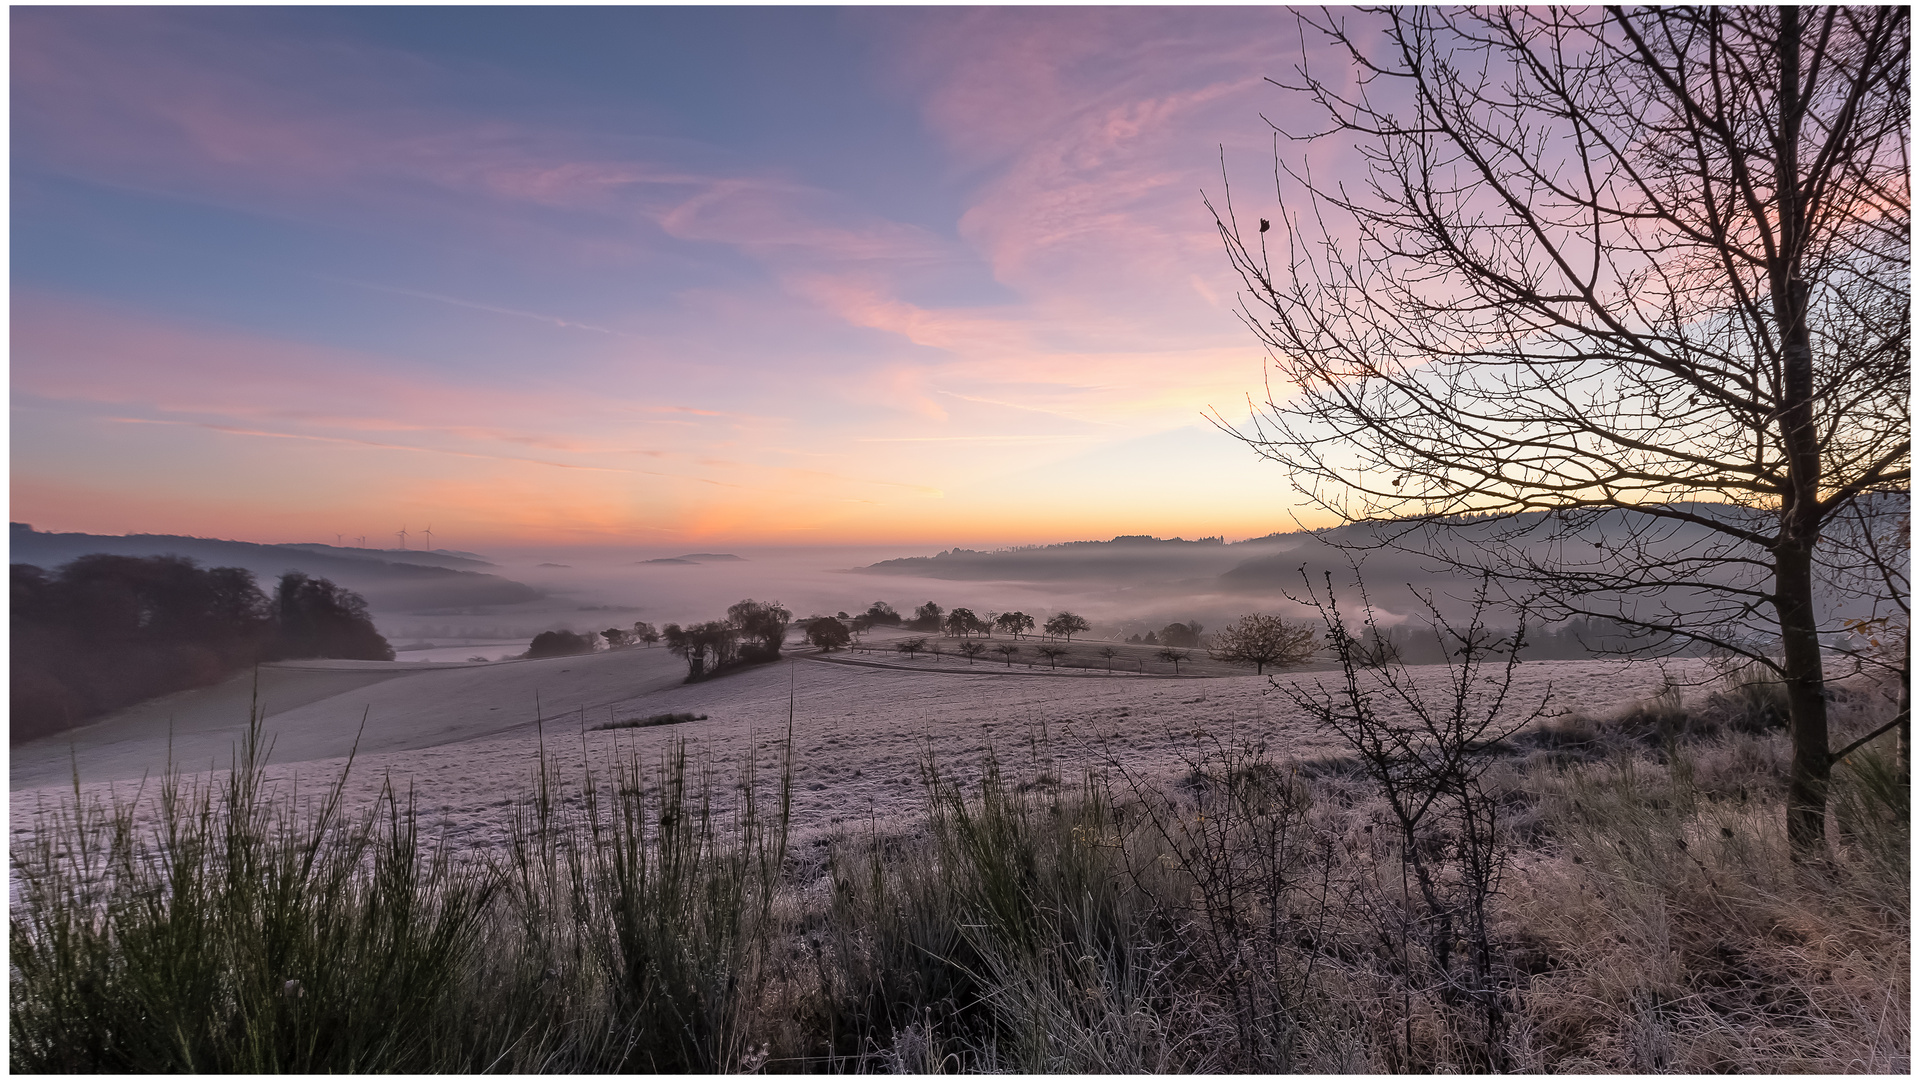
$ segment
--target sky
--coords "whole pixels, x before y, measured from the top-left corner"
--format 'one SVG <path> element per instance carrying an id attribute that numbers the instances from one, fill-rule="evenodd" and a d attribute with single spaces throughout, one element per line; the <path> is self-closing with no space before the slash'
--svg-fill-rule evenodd
<path id="1" fill-rule="evenodd" d="M 434 547 L 560 545 L 674 548 L 865 543 L 985 546 L 1131 535 L 1252 537 L 1309 523 L 1281 470 L 1205 420 L 1211 409 L 1235 421 L 1264 393 L 1265 355 L 1235 314 L 1235 280 L 1201 196 L 1221 197 L 1223 160 L 1242 218 L 1272 184 L 1273 135 L 1262 115 L 1298 107 L 1265 78 L 1285 76 L 1302 54 L 1291 17 L 1278 9 L 11 8 L 11 516 L 43 530 L 178 533 L 266 542 L 333 541 L 383 546 L 432 526 Z"/>

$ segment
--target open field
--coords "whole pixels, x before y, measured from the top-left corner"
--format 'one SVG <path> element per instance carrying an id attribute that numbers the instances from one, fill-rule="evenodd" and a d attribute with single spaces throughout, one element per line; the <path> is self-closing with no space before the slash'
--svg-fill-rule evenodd
<path id="1" fill-rule="evenodd" d="M 1173 676 L 1163 662 L 1152 676 L 983 660 L 971 665 L 954 653 L 909 661 L 887 650 L 893 640 L 926 635 L 869 633 L 872 653 L 790 651 L 790 659 L 688 686 L 683 662 L 663 648 L 486 664 L 424 665 L 399 661 L 298 661 L 261 666 L 258 691 L 271 750 L 268 775 L 314 781 L 334 777 L 358 742 L 353 791 L 368 799 L 386 777 L 414 785 L 421 806 L 457 843 L 487 846 L 505 825 L 506 808 L 529 797 L 540 745 L 565 770 L 633 748 L 650 757 L 680 738 L 727 766 L 756 746 L 763 766 L 775 766 L 792 705 L 796 827 L 803 830 L 875 817 L 892 821 L 921 802 L 917 763 L 929 755 L 961 775 L 976 774 L 990 753 L 1010 764 L 1032 764 L 1068 777 L 1113 762 L 1147 776 L 1166 772 L 1198 733 L 1264 740 L 1278 757 L 1317 758 L 1340 750 L 1329 734 L 1297 715 L 1262 676 Z M 246 727 L 252 675 L 133 707 L 90 726 L 13 747 L 11 781 L 14 830 L 30 830 L 34 804 L 71 795 L 76 767 L 84 792 L 127 794 L 174 761 L 187 771 L 222 770 Z M 1665 677 L 1658 664 L 1559 660 L 1522 665 L 1519 694 L 1604 711 L 1653 692 Z M 654 729 L 582 730 L 674 711 L 707 714 L 706 721 Z M 1096 664 L 1099 642 L 1074 644 L 1071 662 Z M 1335 673 L 1309 670 L 1284 673 L 1281 679 L 1310 682 Z M 1152 649 L 1116 645 L 1145 659 Z M 1446 668 L 1425 671 L 1438 687 Z M 1202 671 L 1244 671 L 1206 663 Z"/>
<path id="2" fill-rule="evenodd" d="M 1879 749 L 1841 770 L 1828 862 L 1802 867 L 1787 859 L 1783 822 L 1785 742 L 1700 665 L 1540 660 L 1519 665 L 1511 699 L 1522 716 L 1550 692 L 1563 711 L 1475 760 L 1476 819 L 1447 808 L 1401 835 L 1378 779 L 1330 729 L 1292 705 L 1285 687 L 1339 683 L 1337 668 L 1253 675 L 1131 674 L 901 658 L 879 633 L 869 654 L 805 651 L 693 685 L 665 648 L 491 664 L 292 662 L 259 670 L 260 738 L 273 746 L 259 791 L 225 773 L 256 691 L 251 677 L 153 702 L 12 755 L 15 1068 L 243 1071 L 1013 1071 L 1018 1072 L 1905 1071 L 1910 1065 L 1906 795 Z M 1886 687 L 1837 690 L 1841 733 L 1870 730 L 1888 715 Z M 1446 713 L 1448 666 L 1400 668 L 1397 678 Z M 120 816 L 70 817 L 76 769 L 83 803 L 118 802 Z M 158 780 L 170 757 L 189 775 L 183 801 Z M 324 806 L 358 738 L 341 807 Z M 1462 827 L 1472 819 L 1499 823 L 1474 847 Z M 1474 887 L 1469 853 L 1498 869 Z M 1409 717 L 1375 695 L 1389 723 Z"/>

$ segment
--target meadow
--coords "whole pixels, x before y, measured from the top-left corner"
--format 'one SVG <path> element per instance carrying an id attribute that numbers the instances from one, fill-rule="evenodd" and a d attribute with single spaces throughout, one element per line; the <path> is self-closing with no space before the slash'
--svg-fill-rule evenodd
<path id="1" fill-rule="evenodd" d="M 811 654 L 690 685 L 664 648 L 482 666 L 312 662 L 164 700 L 13 755 L 11 1063 L 16 1070 L 795 1071 L 1906 1071 L 1910 1062 L 1908 804 L 1888 749 L 1872 744 L 1843 763 L 1826 859 L 1789 860 L 1782 815 L 1786 745 L 1772 688 L 1724 681 L 1701 662 L 1534 661 L 1467 672 L 1444 665 L 1351 671 L 1388 728 L 1410 732 L 1411 758 L 1371 755 L 1314 703 L 1351 673 L 1327 662 L 1277 676 L 1105 672 L 887 654 L 888 632 L 873 631 L 870 654 Z M 1892 714 L 1888 687 L 1845 686 L 1835 702 L 1841 733 L 1871 731 Z M 1447 727 L 1452 714 L 1484 716 L 1489 726 Z"/>

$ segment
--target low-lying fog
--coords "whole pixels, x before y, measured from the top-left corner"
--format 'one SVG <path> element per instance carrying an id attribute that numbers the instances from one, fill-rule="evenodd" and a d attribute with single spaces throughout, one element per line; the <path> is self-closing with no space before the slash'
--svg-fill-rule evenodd
<path id="1" fill-rule="evenodd" d="M 531 585 L 547 594 L 544 600 L 508 606 L 408 613 L 375 610 L 376 621 L 404 660 L 496 659 L 524 650 L 534 633 L 551 629 L 593 632 L 642 620 L 658 625 L 721 618 L 727 606 L 743 599 L 780 601 L 798 617 L 861 611 L 883 600 L 905 615 L 930 599 L 946 610 L 965 606 L 980 615 L 1020 609 L 1040 621 L 1065 610 L 1091 620 L 1094 637 L 1126 637 L 1180 621 L 1215 629 L 1253 610 L 1297 616 L 1307 613 L 1283 594 L 1303 592 L 1297 569 L 1303 559 L 1349 580 L 1342 557 L 1308 534 L 1247 543 L 1138 541 L 1060 545 L 995 553 L 935 552 L 916 547 L 718 548 L 665 553 L 587 549 L 490 550 L 477 553 L 497 565 L 486 572 Z M 1449 586 L 1407 556 L 1381 557 L 1369 580 L 1387 623 L 1398 622 L 1415 606 L 1403 583 L 1410 579 L 1424 589 Z M 732 559 L 680 560 L 686 555 L 732 555 Z"/>
<path id="2" fill-rule="evenodd" d="M 381 628 L 406 659 L 492 659 L 522 651 L 535 633 L 549 629 L 595 632 L 644 620 L 656 625 L 721 618 L 727 606 L 742 599 L 781 602 L 798 617 L 860 611 L 879 599 L 906 615 L 929 599 L 945 610 L 966 606 L 979 615 L 1020 609 L 1040 622 L 1069 610 L 1091 621 L 1095 638 L 1123 638 L 1181 622 L 1215 630 L 1255 610 L 1299 619 L 1315 613 L 1297 600 L 1331 574 L 1343 615 L 1352 626 L 1361 610 L 1354 559 L 1380 626 L 1427 621 L 1424 597 L 1457 622 L 1469 609 L 1476 577 L 1400 547 L 1380 547 L 1401 525 L 1348 525 L 1320 533 L 1287 533 L 1235 542 L 1127 537 L 987 551 L 930 551 L 903 545 L 800 548 L 711 548 L 682 551 L 559 549 L 484 552 L 488 573 L 539 589 L 545 597 L 517 604 L 435 611 L 375 612 Z M 1545 561 L 1602 582 L 1651 564 L 1678 568 L 1678 576 L 1754 585 L 1752 567 L 1722 558 L 1723 541 L 1696 522 L 1656 524 L 1614 511 L 1562 532 L 1538 514 L 1512 520 L 1464 519 L 1436 536 L 1466 559 L 1504 551 L 1495 561 Z M 1829 622 L 1868 613 L 1865 595 L 1838 577 L 1822 586 L 1822 617 Z M 1709 600 L 1682 587 L 1618 600 L 1627 607 L 1654 603 L 1665 617 L 1708 610 Z M 1766 517 L 1760 512 L 1692 503 L 1698 516 L 1739 515 Z M 1512 615 L 1494 612 L 1489 620 L 1510 625 Z M 1905 574 L 1906 554 L 1901 549 L 1896 572 Z"/>

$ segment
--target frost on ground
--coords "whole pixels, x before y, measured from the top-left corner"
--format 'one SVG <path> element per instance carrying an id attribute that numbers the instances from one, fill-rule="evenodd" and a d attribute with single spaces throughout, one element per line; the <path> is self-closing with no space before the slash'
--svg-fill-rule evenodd
<path id="1" fill-rule="evenodd" d="M 649 763 L 680 739 L 714 768 L 722 798 L 732 793 L 751 751 L 765 793 L 776 791 L 791 717 L 794 841 L 803 844 L 840 829 L 907 828 L 923 811 L 921 763 L 931 759 L 947 777 L 975 778 L 992 759 L 1015 776 L 1072 784 L 1088 769 L 1157 780 L 1181 769 L 1181 753 L 1207 737 L 1263 741 L 1277 759 L 1312 759 L 1342 752 L 1334 735 L 1309 723 L 1264 676 L 1158 678 L 945 665 L 916 668 L 823 662 L 807 655 L 688 686 L 680 661 L 658 648 L 508 664 L 439 667 L 341 662 L 277 665 L 261 679 L 271 781 L 316 798 L 336 780 L 358 736 L 347 792 L 350 806 L 366 806 L 387 782 L 415 800 L 429 829 L 459 850 L 488 851 L 501 841 L 515 808 L 532 797 L 542 754 L 562 778 L 578 779 L 584 762 L 604 777 L 629 752 Z M 170 760 L 216 780 L 245 726 L 252 682 L 245 678 L 151 703 L 78 731 L 13 748 L 11 806 L 15 843 L 32 830 L 36 809 L 72 799 L 76 769 L 83 798 L 145 798 Z M 1519 666 L 1513 701 L 1523 713 L 1551 690 L 1555 709 L 1604 714 L 1653 693 L 1671 673 L 1687 681 L 1706 677 L 1696 663 L 1530 661 Z M 670 712 L 706 713 L 707 720 L 659 727 L 592 730 L 596 725 Z M 1416 684 L 1444 696 L 1447 667 L 1408 668 Z M 1338 672 L 1309 670 L 1279 674 L 1281 681 L 1333 680 Z"/>

